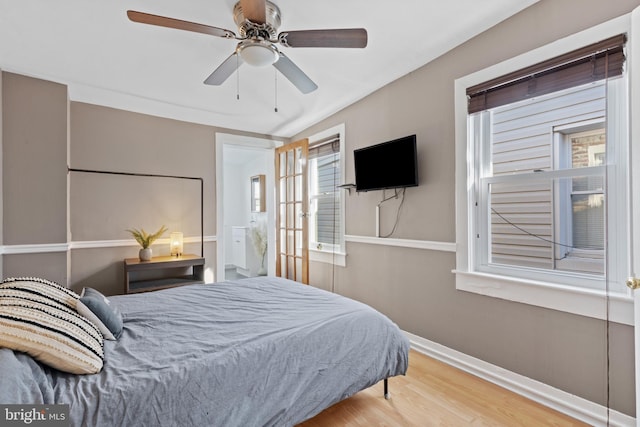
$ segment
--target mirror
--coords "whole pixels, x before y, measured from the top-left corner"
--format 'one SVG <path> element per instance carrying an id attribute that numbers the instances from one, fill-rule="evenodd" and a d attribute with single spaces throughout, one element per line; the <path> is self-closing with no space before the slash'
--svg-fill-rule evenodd
<path id="1" fill-rule="evenodd" d="M 266 212 L 265 203 L 265 175 L 257 175 L 250 178 L 251 192 L 251 212 Z"/>

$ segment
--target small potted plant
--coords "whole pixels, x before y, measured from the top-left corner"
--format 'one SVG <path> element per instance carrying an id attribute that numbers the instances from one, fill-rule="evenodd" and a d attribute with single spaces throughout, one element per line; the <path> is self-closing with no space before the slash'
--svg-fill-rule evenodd
<path id="1" fill-rule="evenodd" d="M 152 250 L 150 247 L 154 241 L 161 237 L 168 229 L 163 225 L 162 225 L 159 230 L 154 233 L 150 234 L 143 229 L 129 229 L 125 230 L 128 231 L 142 247 L 139 252 L 139 257 L 141 261 L 150 261 L 152 258 Z"/>

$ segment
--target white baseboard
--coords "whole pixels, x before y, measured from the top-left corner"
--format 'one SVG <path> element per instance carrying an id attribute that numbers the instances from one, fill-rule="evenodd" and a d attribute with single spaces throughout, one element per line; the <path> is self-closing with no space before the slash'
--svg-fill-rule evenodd
<path id="1" fill-rule="evenodd" d="M 593 426 L 612 426 L 627 427 L 636 426 L 636 419 L 614 410 L 609 410 L 603 406 L 555 388 L 548 385 L 502 368 L 407 332 L 404 332 L 410 341 L 412 349 L 511 391 L 550 408 Z"/>

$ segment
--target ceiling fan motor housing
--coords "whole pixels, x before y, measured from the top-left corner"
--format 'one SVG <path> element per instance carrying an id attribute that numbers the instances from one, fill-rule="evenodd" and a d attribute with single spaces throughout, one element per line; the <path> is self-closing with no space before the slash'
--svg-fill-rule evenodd
<path id="1" fill-rule="evenodd" d="M 261 38 L 267 40 L 277 40 L 277 31 L 281 24 L 281 14 L 280 10 L 276 5 L 269 1 L 266 1 L 266 6 L 265 23 L 256 23 L 245 18 L 240 2 L 236 3 L 234 7 L 234 20 L 238 28 L 240 37 L 245 38 Z"/>

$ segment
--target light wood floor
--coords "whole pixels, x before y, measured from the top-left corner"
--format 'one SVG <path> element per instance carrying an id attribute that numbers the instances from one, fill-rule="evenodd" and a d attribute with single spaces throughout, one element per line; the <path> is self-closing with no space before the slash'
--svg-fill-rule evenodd
<path id="1" fill-rule="evenodd" d="M 357 427 L 386 426 L 391 427 L 430 426 L 587 426 L 587 425 L 497 386 L 419 353 L 411 350 L 407 376 L 392 377 L 389 381 L 391 400 L 384 400 L 382 382 L 351 397 L 327 409 L 315 417 L 299 425 L 298 427 Z"/>

